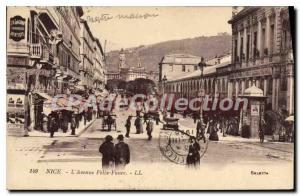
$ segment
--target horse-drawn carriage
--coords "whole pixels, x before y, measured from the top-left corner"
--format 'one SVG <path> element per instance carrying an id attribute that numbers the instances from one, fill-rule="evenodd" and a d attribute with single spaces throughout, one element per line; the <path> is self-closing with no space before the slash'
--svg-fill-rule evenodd
<path id="1" fill-rule="evenodd" d="M 102 121 L 102 130 L 106 130 L 107 129 L 109 131 L 113 130 L 112 129 L 116 131 L 117 130 L 116 119 L 116 115 L 114 114 L 107 114 L 109 115 L 104 115 Z"/>
<path id="2" fill-rule="evenodd" d="M 178 130 L 179 128 L 178 122 L 179 120 L 178 118 L 168 117 L 164 117 L 164 121 L 167 123 L 163 124 L 163 128 L 164 130 L 169 129 L 174 130 Z"/>

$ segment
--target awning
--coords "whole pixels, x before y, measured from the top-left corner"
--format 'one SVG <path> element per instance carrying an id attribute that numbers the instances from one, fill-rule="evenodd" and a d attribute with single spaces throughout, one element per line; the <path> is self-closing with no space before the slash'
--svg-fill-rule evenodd
<path id="1" fill-rule="evenodd" d="M 43 98 L 47 100 L 50 100 L 51 102 L 52 98 L 52 97 L 45 93 L 40 92 L 36 92 L 36 94 L 37 94 Z"/>

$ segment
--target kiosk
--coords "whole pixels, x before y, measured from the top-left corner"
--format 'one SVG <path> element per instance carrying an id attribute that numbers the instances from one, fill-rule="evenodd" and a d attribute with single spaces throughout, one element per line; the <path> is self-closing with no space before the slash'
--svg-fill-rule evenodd
<path id="1" fill-rule="evenodd" d="M 252 138 L 258 138 L 259 136 L 260 122 L 264 116 L 265 108 L 266 96 L 264 96 L 263 92 L 264 91 L 255 86 L 252 86 L 245 90 L 243 95 L 239 96 L 239 97 L 243 98 L 247 98 L 248 100 L 247 108 L 243 108 L 240 121 L 242 123 L 242 127 L 246 125 L 248 125 L 250 129 L 249 137 Z"/>

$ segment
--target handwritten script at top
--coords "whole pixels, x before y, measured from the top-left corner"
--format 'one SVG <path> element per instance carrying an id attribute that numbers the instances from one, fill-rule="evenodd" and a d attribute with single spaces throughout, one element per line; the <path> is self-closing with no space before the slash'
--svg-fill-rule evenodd
<path id="1" fill-rule="evenodd" d="M 144 19 L 155 18 L 159 16 L 157 13 L 142 13 L 144 14 L 138 13 L 133 13 L 129 14 L 119 14 L 115 15 L 107 14 L 102 14 L 99 16 L 87 16 L 87 21 L 90 22 L 99 22 L 97 23 L 108 21 L 114 19 Z"/>

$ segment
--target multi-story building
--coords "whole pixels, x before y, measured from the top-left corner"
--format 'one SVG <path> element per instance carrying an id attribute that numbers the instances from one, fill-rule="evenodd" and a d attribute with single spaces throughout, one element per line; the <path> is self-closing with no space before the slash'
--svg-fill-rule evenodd
<path id="1" fill-rule="evenodd" d="M 294 112 L 294 66 L 290 22 L 288 7 L 247 7 L 237 13 L 233 14 L 232 19 L 228 21 L 232 26 L 232 62 L 231 73 L 229 74 L 228 95 L 237 97 L 239 94 L 243 94 L 245 89 L 253 85 L 263 90 L 265 96 L 267 96 L 267 101 L 269 108 L 275 110 L 284 109 L 292 113 Z"/>
<path id="2" fill-rule="evenodd" d="M 179 75 L 171 77 L 165 81 L 161 82 L 165 93 L 170 93 L 175 94 L 176 98 L 182 97 L 190 99 L 199 96 L 198 94 L 201 89 L 203 89 L 205 94 L 211 97 L 216 97 L 223 98 L 227 96 L 227 76 L 219 73 L 219 70 L 229 66 L 231 62 L 231 58 L 226 55 L 222 55 L 222 57 L 216 58 L 216 61 L 212 58 L 210 64 L 208 64 L 203 68 L 203 72 L 199 69 L 192 72 L 183 73 Z"/>
<path id="3" fill-rule="evenodd" d="M 22 132 L 29 127 L 37 129 L 41 129 L 41 113 L 43 109 L 44 100 L 49 99 L 54 95 L 61 93 L 67 93 L 72 86 L 78 81 L 79 49 L 80 41 L 78 36 L 80 31 L 79 20 L 83 13 L 81 7 L 7 7 L 7 24 L 9 24 L 7 31 L 7 63 L 8 83 L 7 87 L 8 91 L 8 96 L 11 102 L 14 102 L 13 96 L 22 96 L 23 109 L 21 113 L 24 119 L 23 128 L 18 130 Z M 14 115 L 12 109 L 8 116 Z"/>
<path id="4" fill-rule="evenodd" d="M 195 71 L 198 69 L 198 65 L 201 60 L 201 57 L 191 55 L 187 54 L 169 54 L 171 55 L 166 55 L 164 56 L 159 64 L 159 74 L 160 72 L 159 78 L 159 82 L 160 80 L 161 82 L 164 77 L 168 78 L 172 78 L 186 73 Z"/>
<path id="5" fill-rule="evenodd" d="M 94 89 L 102 89 L 106 86 L 103 86 L 106 84 L 105 77 L 105 65 L 104 52 L 102 47 L 98 39 L 94 39 L 94 70 L 93 85 Z"/>
<path id="6" fill-rule="evenodd" d="M 81 59 L 80 68 L 80 72 L 81 80 L 79 84 L 81 86 L 85 89 L 92 89 L 93 87 L 94 67 L 94 49 L 95 45 L 94 42 L 94 38 L 86 21 L 82 19 L 81 20 L 80 22 L 81 26 L 81 33 L 80 37 L 81 41 L 80 51 Z"/>
<path id="7" fill-rule="evenodd" d="M 34 129 L 38 130 L 42 128 L 42 113 L 49 113 L 49 107 L 46 100 L 51 100 L 53 96 L 60 94 L 68 94 L 76 91 L 79 82 L 81 81 L 89 87 L 93 88 L 94 78 L 94 72 L 98 74 L 96 79 L 102 81 L 101 86 L 105 80 L 105 69 L 104 54 L 100 43 L 97 39 L 93 37 L 86 23 L 81 18 L 83 11 L 81 7 L 70 7 L 65 6 L 61 7 L 7 7 L 7 68 L 7 117 L 8 131 L 12 134 L 25 134 L 23 130 Z M 79 74 L 81 70 L 86 76 L 81 79 Z M 96 67 L 92 67 L 95 63 Z"/>
<path id="8" fill-rule="evenodd" d="M 261 89 L 267 98 L 267 105 L 266 110 L 277 110 L 281 109 L 286 110 L 290 114 L 294 113 L 294 66 L 290 22 L 288 7 L 247 7 L 236 13 L 234 13 L 232 19 L 228 21 L 232 26 L 232 56 L 227 55 L 207 60 L 203 73 L 203 78 L 199 70 L 189 73 L 182 73 L 177 68 L 178 75 L 172 75 L 172 67 L 169 67 L 170 77 L 163 81 L 161 80 L 164 75 L 169 75 L 168 70 L 160 69 L 160 79 L 164 86 L 164 92 L 169 93 L 173 93 L 180 97 L 195 97 L 200 90 L 204 89 L 205 93 L 215 97 L 227 97 L 235 99 L 239 96 L 244 94 L 245 90 L 253 85 Z"/>

